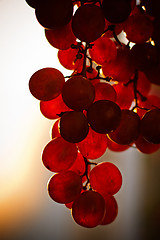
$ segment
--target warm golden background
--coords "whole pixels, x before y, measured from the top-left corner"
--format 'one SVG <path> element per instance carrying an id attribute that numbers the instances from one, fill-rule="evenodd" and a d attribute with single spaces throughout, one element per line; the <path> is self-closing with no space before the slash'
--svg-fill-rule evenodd
<path id="1" fill-rule="evenodd" d="M 70 240 L 74 239 L 79 240 L 102 240 L 104 239 L 115 240 L 121 239 L 126 240 L 143 240 L 160 239 L 160 151 L 154 154 L 148 156 L 140 153 L 135 149 L 127 150 L 126 152 L 118 154 L 107 151 L 104 157 L 98 161 L 110 161 L 116 164 L 122 172 L 123 178 L 123 185 L 120 191 L 115 196 L 118 202 L 119 208 L 119 215 L 114 223 L 105 227 L 98 227 L 94 229 L 86 229 L 75 224 L 70 215 L 70 211 L 63 206 L 52 201 L 48 196 L 46 187 L 48 180 L 52 174 L 42 165 L 41 158 L 41 153 L 44 147 L 50 139 L 50 130 L 53 122 L 44 118 L 40 113 L 38 100 L 34 99 L 31 95 L 28 88 L 28 82 L 31 75 L 40 68 L 47 67 L 55 67 L 62 71 L 65 75 L 69 74 L 59 64 L 56 56 L 57 52 L 54 48 L 49 45 L 44 35 L 44 31 L 35 18 L 33 9 L 28 6 L 24 0 L 0 0 L 0 107 L 1 116 L 0 119 L 0 228 L 0 240 L 29 240 L 33 239 L 37 240 L 48 240 L 52 239 L 57 240 Z"/>

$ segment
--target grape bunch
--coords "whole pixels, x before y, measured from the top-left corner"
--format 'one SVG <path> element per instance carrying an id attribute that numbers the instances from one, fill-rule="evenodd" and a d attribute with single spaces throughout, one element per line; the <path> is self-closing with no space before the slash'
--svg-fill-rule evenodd
<path id="1" fill-rule="evenodd" d="M 29 88 L 32 95 L 40 101 L 40 111 L 45 117 L 54 121 L 51 133 L 51 139 L 44 148 L 42 154 L 42 161 L 45 167 L 54 174 L 50 179 L 48 185 L 48 194 L 55 202 L 63 204 L 70 209 L 74 221 L 81 226 L 91 228 L 112 223 L 118 214 L 118 205 L 114 195 L 122 188 L 122 174 L 116 165 L 107 161 L 96 164 L 95 160 L 99 158 L 109 149 L 116 152 L 120 152 L 132 147 L 145 154 L 150 154 L 160 149 L 160 96 L 153 91 L 153 87 L 158 89 L 160 84 L 160 38 L 159 29 L 160 25 L 158 0 L 142 0 L 139 4 L 134 0 L 33 0 L 25 0 L 34 9 L 36 18 L 43 28 L 46 39 L 53 47 L 58 49 L 58 59 L 62 66 L 72 71 L 71 76 L 65 76 L 56 68 L 43 68 L 34 72 L 29 81 Z"/>

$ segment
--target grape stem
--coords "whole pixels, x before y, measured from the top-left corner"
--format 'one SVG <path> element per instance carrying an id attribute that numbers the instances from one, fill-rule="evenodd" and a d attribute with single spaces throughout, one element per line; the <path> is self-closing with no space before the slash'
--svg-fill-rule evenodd
<path id="1" fill-rule="evenodd" d="M 82 44 L 81 42 L 79 43 L 76 44 L 78 45 L 73 44 L 72 43 L 71 48 L 75 49 L 79 49 L 77 54 L 76 56 L 75 63 L 76 61 L 76 60 L 82 58 L 82 53 L 84 57 L 83 60 L 83 64 L 82 71 L 76 75 L 81 75 L 85 77 L 86 77 L 86 62 L 87 58 L 88 58 L 90 62 L 90 66 L 92 66 L 92 59 L 87 56 L 87 51 L 90 47 L 91 49 L 93 44 L 89 44 L 85 42 L 85 46 L 83 49 Z"/>
<path id="2" fill-rule="evenodd" d="M 96 68 L 97 72 L 97 76 L 93 78 L 89 78 L 89 80 L 100 79 L 104 80 L 108 82 L 110 82 L 113 78 L 108 76 L 106 77 L 102 77 L 100 76 L 100 72 L 101 66 L 97 66 Z"/>
<path id="3" fill-rule="evenodd" d="M 82 74 L 85 78 L 86 76 L 86 64 L 87 54 L 88 46 L 86 42 L 85 44 L 85 48 L 83 52 L 82 53 L 84 54 L 83 65 L 81 73 L 81 76 Z"/>
<path id="4" fill-rule="evenodd" d="M 122 44 L 118 38 L 115 31 L 115 25 L 111 24 L 113 25 L 109 25 L 106 30 L 104 30 L 103 34 L 108 31 L 112 31 L 114 39 L 115 39 L 120 46 L 122 46 Z"/>
<path id="5" fill-rule="evenodd" d="M 89 185 L 89 190 L 92 190 L 92 188 L 89 181 L 88 170 L 89 165 L 96 165 L 98 164 L 94 162 L 90 162 L 87 158 L 83 156 L 85 164 L 85 171 L 81 176 L 81 178 L 85 176 L 86 176 L 87 180 L 87 181 L 83 187 L 84 191 L 85 190 L 87 189 L 87 185 Z"/>
<path id="6" fill-rule="evenodd" d="M 123 85 L 127 87 L 130 83 L 133 83 L 133 87 L 134 95 L 135 104 L 131 110 L 133 111 L 133 110 L 137 108 L 142 109 L 147 111 L 150 109 L 139 107 L 138 104 L 138 99 L 137 94 L 139 95 L 142 101 L 146 101 L 147 99 L 146 97 L 141 94 L 137 88 L 138 76 L 138 71 L 136 68 L 134 78 L 129 80 L 128 82 Z"/>
<path id="7" fill-rule="evenodd" d="M 136 68 L 134 77 L 133 81 L 133 85 L 134 95 L 135 105 L 132 109 L 132 112 L 136 107 L 137 109 L 138 104 L 137 93 L 137 87 L 138 75 L 138 71 Z"/>

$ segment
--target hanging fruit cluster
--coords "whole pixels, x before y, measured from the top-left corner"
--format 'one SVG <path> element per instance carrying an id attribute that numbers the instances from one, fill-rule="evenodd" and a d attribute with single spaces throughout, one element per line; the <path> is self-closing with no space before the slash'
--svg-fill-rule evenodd
<path id="1" fill-rule="evenodd" d="M 118 152 L 123 151 L 133 146 L 143 153 L 150 154 L 160 149 L 160 97 L 151 93 L 151 87 L 160 85 L 160 36 L 159 31 L 160 23 L 159 14 L 160 10 L 157 0 L 142 0 L 138 6 L 135 0 L 47 0 L 26 0 L 29 6 L 35 9 L 35 16 L 44 29 L 46 38 L 51 45 L 58 49 L 58 58 L 63 67 L 73 71 L 72 75 L 66 77 L 56 68 L 44 68 L 37 71 L 30 77 L 29 86 L 31 94 L 40 101 L 40 111 L 47 118 L 56 120 L 52 128 L 52 139 L 45 147 L 42 154 L 42 160 L 45 167 L 54 173 L 48 184 L 48 193 L 54 201 L 64 204 L 71 209 L 72 216 L 76 223 L 84 227 L 92 228 L 98 225 L 106 225 L 114 221 L 118 212 L 118 206 L 114 195 L 120 190 L 122 183 L 122 176 L 120 170 L 113 164 L 109 162 L 103 162 L 98 164 L 93 161 L 103 155 L 107 148 Z M 127 43 L 123 44 L 119 37 L 120 33 L 125 36 Z"/>

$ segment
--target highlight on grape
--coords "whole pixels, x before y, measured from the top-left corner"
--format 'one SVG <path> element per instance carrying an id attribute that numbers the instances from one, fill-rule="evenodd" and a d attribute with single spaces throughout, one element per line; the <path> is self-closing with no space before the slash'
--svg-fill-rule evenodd
<path id="1" fill-rule="evenodd" d="M 48 182 L 48 193 L 52 200 L 58 203 L 63 204 L 70 210 L 74 221 L 82 227 L 91 228 L 101 225 L 108 225 L 116 219 L 118 212 L 118 205 L 115 196 L 122 186 L 122 174 L 116 165 L 108 161 L 96 163 L 96 159 L 100 158 L 109 149 L 116 152 L 120 152 L 133 147 L 144 154 L 150 154 L 160 149 L 160 97 L 151 92 L 152 87 L 160 85 L 160 36 L 159 32 L 160 22 L 158 1 L 141 0 L 138 4 L 136 0 L 36 0 L 25 0 L 28 5 L 35 10 L 35 19 L 43 28 L 46 41 L 58 50 L 58 59 L 62 66 L 73 71 L 71 76 L 65 76 L 57 69 L 49 67 L 37 70 L 31 77 L 29 81 L 29 90 L 34 97 L 39 100 L 41 113 L 47 118 L 53 120 L 51 139 L 44 148 L 42 154 L 42 161 L 45 167 L 54 174 Z M 126 45 L 121 39 L 119 33 L 126 38 Z"/>

